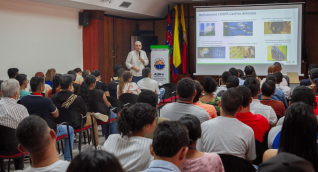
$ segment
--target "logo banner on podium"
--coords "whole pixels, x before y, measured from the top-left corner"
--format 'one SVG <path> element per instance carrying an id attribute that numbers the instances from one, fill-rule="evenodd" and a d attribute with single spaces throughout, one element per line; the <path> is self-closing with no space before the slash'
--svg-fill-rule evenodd
<path id="1" fill-rule="evenodd" d="M 169 60 L 170 62 L 169 55 L 169 46 L 163 45 L 153 45 L 149 48 L 151 48 L 151 67 L 152 79 L 156 80 L 158 83 L 164 85 L 162 84 L 170 83 L 170 67 Z"/>

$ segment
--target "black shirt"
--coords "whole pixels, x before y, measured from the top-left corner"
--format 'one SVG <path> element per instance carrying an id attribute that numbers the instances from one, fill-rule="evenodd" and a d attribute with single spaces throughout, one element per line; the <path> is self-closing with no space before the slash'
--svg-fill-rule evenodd
<path id="1" fill-rule="evenodd" d="M 80 85 L 76 83 L 73 83 L 74 91 L 74 93 L 76 96 L 80 87 Z"/>
<path id="2" fill-rule="evenodd" d="M 117 87 L 119 83 L 119 80 L 113 80 L 109 83 L 108 87 L 110 96 L 116 98 L 117 98 Z"/>
<path id="3" fill-rule="evenodd" d="M 109 115 L 110 114 L 110 110 L 105 104 L 103 100 L 103 98 L 104 92 L 101 90 L 99 90 L 95 88 L 91 90 L 89 90 L 90 102 L 91 102 L 90 105 L 89 111 L 92 112 L 97 112 L 101 113 L 105 115 Z"/>
<path id="4" fill-rule="evenodd" d="M 24 96 L 21 100 L 21 104 L 25 106 L 27 108 L 29 115 L 37 115 L 43 118 L 52 116 L 51 115 L 51 113 L 55 112 L 57 108 L 54 105 L 51 99 L 47 97 L 43 97 L 39 95 L 34 95 L 30 94 L 32 95 Z"/>
<path id="5" fill-rule="evenodd" d="M 108 86 L 104 83 L 101 81 L 97 81 L 96 84 L 95 88 L 103 91 L 104 92 L 109 91 L 108 88 Z"/>

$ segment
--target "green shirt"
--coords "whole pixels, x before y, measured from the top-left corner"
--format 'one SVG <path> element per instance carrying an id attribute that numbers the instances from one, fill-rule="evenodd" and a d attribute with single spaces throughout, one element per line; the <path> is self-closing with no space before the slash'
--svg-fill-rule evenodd
<path id="1" fill-rule="evenodd" d="M 206 104 L 210 104 L 214 106 L 217 112 L 220 112 L 220 107 L 218 105 L 218 101 L 221 100 L 221 97 L 215 97 L 214 100 L 213 100 L 209 102 L 205 102 L 200 100 L 200 102 Z"/>
<path id="2" fill-rule="evenodd" d="M 32 93 L 24 90 L 20 90 L 20 99 L 21 101 L 22 97 L 26 96 L 31 94 Z"/>

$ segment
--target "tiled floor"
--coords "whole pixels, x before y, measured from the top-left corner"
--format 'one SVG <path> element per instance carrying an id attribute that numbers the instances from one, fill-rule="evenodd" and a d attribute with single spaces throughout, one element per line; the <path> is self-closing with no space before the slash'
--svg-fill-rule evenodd
<path id="1" fill-rule="evenodd" d="M 73 157 L 77 156 L 79 154 L 78 147 L 79 140 L 78 136 L 80 135 L 75 136 L 76 140 L 74 141 L 73 150 Z M 100 145 L 104 146 L 103 145 L 105 141 L 104 135 L 103 137 L 102 135 L 101 126 L 98 126 L 99 141 Z M 82 151 L 89 150 L 93 150 L 94 148 L 91 142 L 90 145 L 82 143 L 81 150 Z M 24 165 L 24 169 L 30 166 L 30 163 L 29 158 L 25 158 Z M 15 171 L 13 163 L 11 159 L 10 171 Z M 64 160 L 64 157 L 61 150 L 61 154 L 58 155 L 59 159 Z M 5 160 L 5 168 L 7 171 L 8 167 L 8 160 Z"/>

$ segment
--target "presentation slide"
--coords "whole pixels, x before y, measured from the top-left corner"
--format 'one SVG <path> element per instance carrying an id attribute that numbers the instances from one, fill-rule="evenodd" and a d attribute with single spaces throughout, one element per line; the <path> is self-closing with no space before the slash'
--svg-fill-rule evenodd
<path id="1" fill-rule="evenodd" d="M 245 65 L 252 65 L 266 71 L 260 71 L 256 74 L 263 75 L 267 75 L 267 67 L 275 62 L 280 62 L 286 68 L 293 70 L 289 72 L 300 72 L 301 30 L 301 5 L 278 5 L 256 6 L 205 8 L 197 8 L 196 17 L 196 51 L 197 75 L 215 74 L 220 75 L 220 71 L 216 70 L 215 65 L 219 69 L 223 69 L 232 67 L 236 67 L 244 70 Z"/>

